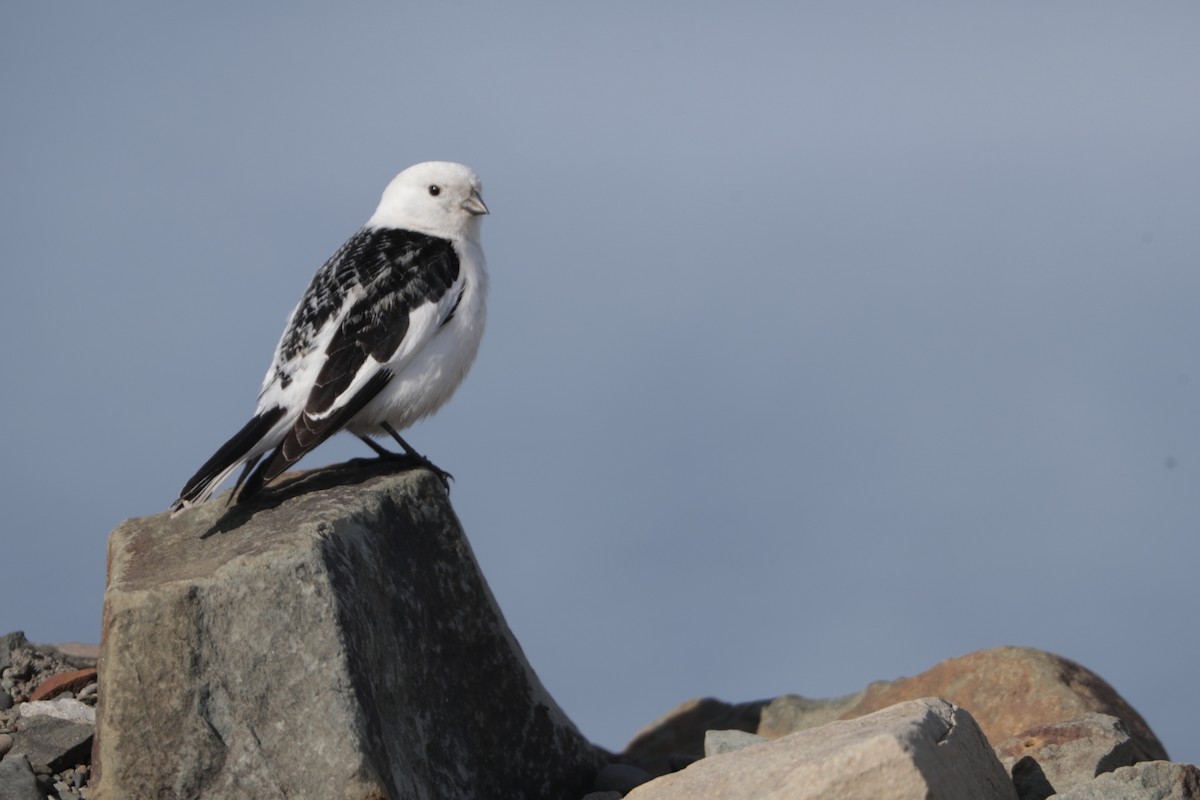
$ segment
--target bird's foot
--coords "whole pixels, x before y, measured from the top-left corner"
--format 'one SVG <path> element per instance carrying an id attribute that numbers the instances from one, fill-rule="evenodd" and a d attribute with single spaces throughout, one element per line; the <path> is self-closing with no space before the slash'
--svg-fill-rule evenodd
<path id="1" fill-rule="evenodd" d="M 404 463 L 412 468 L 425 468 L 434 473 L 449 491 L 449 482 L 453 479 L 453 475 L 437 466 L 426 457 L 413 449 L 401 438 L 394 433 L 397 440 L 406 450 L 402 453 L 396 453 L 386 449 L 373 440 L 366 436 L 358 436 L 361 440 L 374 450 L 380 459 Z"/>
<path id="2" fill-rule="evenodd" d="M 453 477 L 451 473 L 440 468 L 424 456 L 415 452 L 409 453 L 394 453 L 388 452 L 386 456 L 380 457 L 402 463 L 410 469 L 424 468 L 436 475 L 448 491 Z"/>
<path id="3" fill-rule="evenodd" d="M 418 464 L 418 466 L 423 467 L 434 473 L 443 484 L 448 492 L 450 488 L 450 483 L 454 478 L 451 473 L 440 468 L 423 455 L 415 453 L 410 454 L 405 454 Z"/>

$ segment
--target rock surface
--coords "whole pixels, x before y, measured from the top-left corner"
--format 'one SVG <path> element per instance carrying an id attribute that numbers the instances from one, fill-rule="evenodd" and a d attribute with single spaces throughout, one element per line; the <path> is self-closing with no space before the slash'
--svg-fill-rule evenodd
<path id="1" fill-rule="evenodd" d="M 751 800 L 759 798 L 866 800 L 907 800 L 911 798 L 997 800 L 1016 800 L 1014 788 L 976 723 L 966 711 L 940 699 L 928 698 L 909 702 L 850 721 L 840 721 L 697 762 L 685 770 L 642 785 L 626 796 L 631 800 Z"/>
<path id="2" fill-rule="evenodd" d="M 836 720 L 842 719 L 844 714 L 854 709 L 866 690 L 857 693 L 836 698 L 824 699 L 815 699 L 793 694 L 784 695 L 776 698 L 765 704 L 760 713 L 760 722 L 756 732 L 761 735 L 771 738 L 778 738 L 798 731 L 820 726 Z M 913 697 L 904 699 L 918 699 Z"/>
<path id="3" fill-rule="evenodd" d="M 708 730 L 738 730 L 754 733 L 758 730 L 761 712 L 768 700 L 733 704 L 710 698 L 701 698 L 686 701 L 639 731 L 623 751 L 622 758 L 648 765 L 656 775 L 672 769 L 653 769 L 653 765 L 664 764 L 673 756 L 685 755 L 693 759 L 703 756 L 705 736 Z M 677 769 L 687 764 L 680 764 Z"/>
<path id="4" fill-rule="evenodd" d="M 1144 761 L 1128 772 L 1120 767 L 1134 756 L 1133 742 L 1122 722 L 1106 715 L 1086 714 L 1070 720 L 1037 725 L 997 745 L 996 751 L 1011 772 L 1019 800 L 1064 796 L 1081 800 L 1154 800 L 1196 797 L 1197 770 L 1188 765 Z M 23 725 L 45 725 L 51 720 L 32 721 L 46 712 L 68 717 L 82 710 L 86 715 L 95 699 L 95 682 L 78 689 L 75 699 L 62 695 L 50 701 L 24 700 L 9 711 L 0 710 L 0 758 L 10 755 L 0 766 L 0 800 L 13 796 L 57 800 L 89 800 L 93 798 L 86 745 L 87 726 L 74 726 L 79 737 L 67 737 L 55 753 L 34 757 L 47 762 L 32 769 L 22 752 L 11 751 Z M 864 693 L 817 702 L 790 695 L 768 704 L 761 701 L 734 705 L 712 700 L 690 702 L 663 718 L 668 722 L 684 721 L 683 732 L 690 737 L 707 722 L 729 720 L 750 728 L 756 719 L 769 726 L 785 714 L 793 726 L 844 714 Z M 32 645 L 18 634 L 0 638 L 20 645 L 5 654 L 11 663 L 0 672 L 0 681 L 20 695 L 36 694 L 42 685 L 53 685 L 54 673 L 67 673 L 82 660 L 61 645 Z M 595 776 L 586 800 L 616 800 L 652 776 L 645 770 L 629 762 L 606 765 Z M 707 768 L 720 769 L 726 752 L 753 748 L 770 740 L 737 729 L 705 731 Z M 676 755 L 651 757 L 665 772 L 682 769 L 696 760 L 696 756 Z M 651 726 L 652 735 L 643 741 L 680 742 L 679 731 L 657 731 Z M 832 729 L 806 730 L 809 735 L 821 737 L 845 723 L 836 721 Z M 997 680 L 996 676 L 975 675 L 977 681 Z M 1042 676 L 1052 685 L 1060 680 L 1057 675 Z M 1046 686 L 1029 688 L 1029 692 L 1045 692 Z M 298 703 L 306 702 L 298 690 Z M 319 725 L 325 721 L 313 715 Z"/>
<path id="5" fill-rule="evenodd" d="M 1094 712 L 1121 719 L 1127 729 L 1134 761 L 1167 759 L 1166 750 L 1140 715 L 1103 679 L 1069 659 L 1031 648 L 997 647 L 950 659 L 916 676 L 873 683 L 858 693 L 830 699 L 815 699 L 789 694 L 767 701 L 733 704 L 710 698 L 690 700 L 643 728 L 623 751 L 622 758 L 641 763 L 654 759 L 701 758 L 706 730 L 735 729 L 775 738 L 840 720 L 852 719 L 907 700 L 938 696 L 969 710 L 991 742 L 1000 742 L 1035 727 L 1056 723 Z"/>
<path id="6" fill-rule="evenodd" d="M 22 719 L 43 716 L 69 721 L 94 725 L 95 721 L 95 711 L 94 707 L 73 698 L 65 697 L 60 697 L 51 701 L 27 701 L 20 708 Z"/>
<path id="7" fill-rule="evenodd" d="M 88 761 L 93 735 L 93 725 L 45 716 L 35 716 L 19 720 L 13 735 L 14 741 L 9 755 L 5 757 L 5 761 L 18 754 L 24 755 L 35 769 L 43 768 L 47 772 L 57 772 Z"/>
<path id="8" fill-rule="evenodd" d="M 13 631 L 0 636 L 0 671 L 7 669 L 11 664 L 12 652 L 18 649 L 27 647 L 29 643 L 23 631 Z"/>
<path id="9" fill-rule="evenodd" d="M 593 792 L 616 792 L 620 795 L 627 793 L 637 786 L 649 781 L 653 777 L 640 768 L 629 764 L 615 763 L 603 767 L 597 774 L 592 787 Z"/>
<path id="10" fill-rule="evenodd" d="M 709 730 L 706 734 L 704 748 L 706 758 L 742 749 L 751 746 L 771 741 L 769 738 L 737 730 Z"/>
<path id="11" fill-rule="evenodd" d="M 50 798 L 54 800 L 90 800 L 88 786 L 90 749 L 94 728 L 95 678 L 93 669 L 91 682 L 78 687 L 74 698 L 63 688 L 54 700 L 30 701 L 40 685 L 53 684 L 56 675 L 71 672 L 80 667 L 94 668 L 95 660 L 77 652 L 67 653 L 61 646 L 30 643 L 20 631 L 0 636 L 0 652 L 6 665 L 0 669 L 0 700 L 18 698 L 12 706 L 0 701 L 0 793 L 0 800 L 7 800 L 6 791 L 22 797 Z M 30 789 L 29 779 L 32 774 L 35 787 Z"/>
<path id="12" fill-rule="evenodd" d="M 1120 768 L 1110 773 L 1106 773 L 1071 790 L 1054 796 L 1058 800 L 1200 800 L 1200 770 L 1196 766 L 1162 761 L 1151 761 Z"/>
<path id="13" fill-rule="evenodd" d="M 14 755 L 0 760 L 0 800 L 42 800 L 44 794 L 39 790 L 30 763 L 23 755 Z"/>
<path id="14" fill-rule="evenodd" d="M 57 674 L 70 671 L 77 666 L 94 666 L 94 662 L 82 663 L 77 659 L 70 659 L 64 656 L 52 645 L 33 644 L 27 641 L 21 631 L 0 636 L 0 661 L 4 664 L 0 669 L 0 687 L 11 702 L 0 704 L 6 706 L 23 702 L 29 699 L 39 685 Z"/>
<path id="15" fill-rule="evenodd" d="M 490 798 L 551 797 L 573 800 L 791 797 L 962 797 L 1083 800 L 1200 798 L 1200 769 L 1160 760 L 1167 754 L 1143 719 L 1103 680 L 1074 662 L 1035 649 L 1003 647 L 951 659 L 915 677 L 877 683 L 848 696 L 818 701 L 796 695 L 735 705 L 710 698 L 689 701 L 645 727 L 617 759 L 588 744 L 546 694 L 502 620 L 439 483 L 424 472 L 394 475 L 389 464 L 362 462 L 304 475 L 263 495 L 258 506 L 227 511 L 219 502 L 170 519 L 166 515 L 124 522 L 110 537 L 102 653 L 100 726 L 89 724 L 97 698 L 95 645 L 32 645 L 20 631 L 0 636 L 0 800 L 184 797 Z"/>
<path id="16" fill-rule="evenodd" d="M 1061 793 L 1087 782 L 1096 776 L 1136 762 L 1133 742 L 1123 722 L 1115 717 L 1099 714 L 1087 714 L 1067 721 L 1034 727 L 996 745 L 995 749 L 1002 763 L 1012 776 L 1021 800 L 1044 800 L 1056 792 Z"/>
<path id="17" fill-rule="evenodd" d="M 439 481 L 424 470 L 391 475 L 387 464 L 356 462 L 305 475 L 265 493 L 257 504 L 227 510 L 219 500 L 170 518 L 167 514 L 125 521 L 111 535 L 101 640 L 100 685 L 92 797 L 365 798 L 581 797 L 601 764 L 602 754 L 582 737 L 540 684 L 502 618 Z"/>

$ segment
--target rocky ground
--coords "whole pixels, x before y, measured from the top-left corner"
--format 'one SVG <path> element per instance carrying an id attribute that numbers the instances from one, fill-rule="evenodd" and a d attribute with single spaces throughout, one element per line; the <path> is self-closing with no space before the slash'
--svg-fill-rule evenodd
<path id="1" fill-rule="evenodd" d="M 873 684 L 850 696 L 820 700 L 790 694 L 772 700 L 732 704 L 709 698 L 688 701 L 644 728 L 624 750 L 599 771 L 585 800 L 751 799 L 764 796 L 796 798 L 843 798 L 971 797 L 1014 800 L 1200 800 L 1200 769 L 1172 762 L 1146 723 L 1110 686 L 1078 664 L 1042 651 L 1004 646 L 946 661 L 917 676 Z M 32 644 L 19 631 L 0 637 L 0 800 L 87 800 L 91 795 L 91 759 L 97 695 L 96 646 Z"/>
<path id="2" fill-rule="evenodd" d="M 0 636 L 0 795 L 3 800 L 39 800 L 44 797 L 65 800 L 86 800 L 89 796 L 91 749 L 97 697 L 96 647 L 84 645 L 44 645 L 29 643 L 21 631 Z"/>
<path id="3" fill-rule="evenodd" d="M 1200 800 L 1200 768 L 1173 762 L 1145 720 L 1104 680 L 1077 662 L 1029 647 L 995 647 L 945 661 L 916 676 L 872 683 L 856 694 L 825 700 L 794 695 L 733 704 L 709 698 L 688 701 L 641 730 L 619 755 L 590 744 L 541 685 L 494 601 L 439 479 L 427 472 L 392 474 L 386 465 L 349 465 L 297 476 L 253 512 L 208 504 L 181 515 L 126 520 L 109 537 L 102 673 L 97 681 L 96 648 L 32 645 L 18 632 L 0 638 L 0 800 L 137 800 L 141 798 L 247 798 L 503 800 L 709 800 L 911 800 Z"/>
<path id="4" fill-rule="evenodd" d="M 1167 752 L 1143 718 L 1104 680 L 1081 665 L 1051 653 L 1022 647 L 997 647 L 949 659 L 916 676 L 872 683 L 857 694 L 827 700 L 785 695 L 772 700 L 732 704 L 710 698 L 687 701 L 642 730 L 610 766 L 601 771 L 589 800 L 718 800 L 837 798 L 841 800 L 906 800 L 910 798 L 990 798 L 1022 800 L 1200 800 L 1200 768 L 1168 761 Z"/>

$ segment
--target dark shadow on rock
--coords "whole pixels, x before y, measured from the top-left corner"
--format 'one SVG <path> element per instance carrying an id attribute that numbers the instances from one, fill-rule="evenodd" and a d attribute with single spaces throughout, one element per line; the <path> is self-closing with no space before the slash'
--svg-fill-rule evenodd
<path id="1" fill-rule="evenodd" d="M 636 735 L 619 757 L 620 762 L 634 764 L 654 776 L 678 771 L 704 756 L 704 739 L 706 730 L 738 730 L 756 734 L 766 700 L 732 704 L 712 698 L 701 698 L 686 702 Z"/>
<path id="2" fill-rule="evenodd" d="M 1032 756 L 1025 756 L 1017 761 L 1013 766 L 1011 772 L 1019 800 L 1044 800 L 1057 793 L 1050 783 L 1041 766 Z"/>
<path id="3" fill-rule="evenodd" d="M 1114 747 L 1111 752 L 1104 756 L 1098 761 L 1095 771 L 1095 776 L 1114 771 L 1119 768 L 1132 765 L 1146 759 L 1138 757 L 1137 748 L 1133 740 L 1129 738 Z M 1114 724 L 1116 729 L 1121 736 L 1130 736 L 1128 727 L 1123 720 L 1117 719 Z"/>
<path id="4" fill-rule="evenodd" d="M 226 509 L 213 525 L 201 535 L 202 539 L 239 528 L 261 511 L 272 509 L 299 495 L 341 486 L 359 484 L 373 477 L 400 473 L 423 468 L 417 463 L 402 456 L 390 458 L 359 458 L 302 472 L 286 473 L 261 491 L 257 497 L 245 503 L 233 503 L 232 496 L 212 501 L 226 504 Z"/>

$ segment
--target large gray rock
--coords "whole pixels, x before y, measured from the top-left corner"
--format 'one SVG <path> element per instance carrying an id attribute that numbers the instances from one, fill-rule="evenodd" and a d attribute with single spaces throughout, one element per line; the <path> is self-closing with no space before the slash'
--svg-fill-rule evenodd
<path id="1" fill-rule="evenodd" d="M 255 505 L 227 509 L 220 499 L 170 518 L 167 514 L 125 521 L 110 535 L 108 584 L 103 613 L 93 799 L 112 800 L 143 797 L 300 798 L 565 798 L 585 794 L 602 756 L 582 737 L 538 681 L 493 599 L 439 480 L 424 470 L 389 475 L 387 464 L 357 462 L 301 476 L 264 494 Z"/>
<path id="2" fill-rule="evenodd" d="M 1014 788 L 976 723 L 966 711 L 938 698 L 914 700 L 853 720 L 835 722 L 699 761 L 681 772 L 656 779 L 629 792 L 626 800 L 753 800 L 757 798 L 787 798 L 791 800 L 909 800 L 916 797 L 931 800 L 1016 800 Z"/>
<path id="3" fill-rule="evenodd" d="M 996 745 L 995 750 L 1001 762 L 1011 774 L 1021 800 L 1044 800 L 1056 792 L 1061 793 L 1089 781 L 1097 775 L 1134 764 L 1137 760 L 1134 743 L 1124 723 L 1115 717 L 1092 713 L 1061 722 L 1034 727 Z"/>
<path id="4" fill-rule="evenodd" d="M 1160 761 L 1150 761 L 1123 767 L 1097 777 L 1068 791 L 1052 796 L 1057 800 L 1200 800 L 1200 769 L 1193 765 Z"/>

